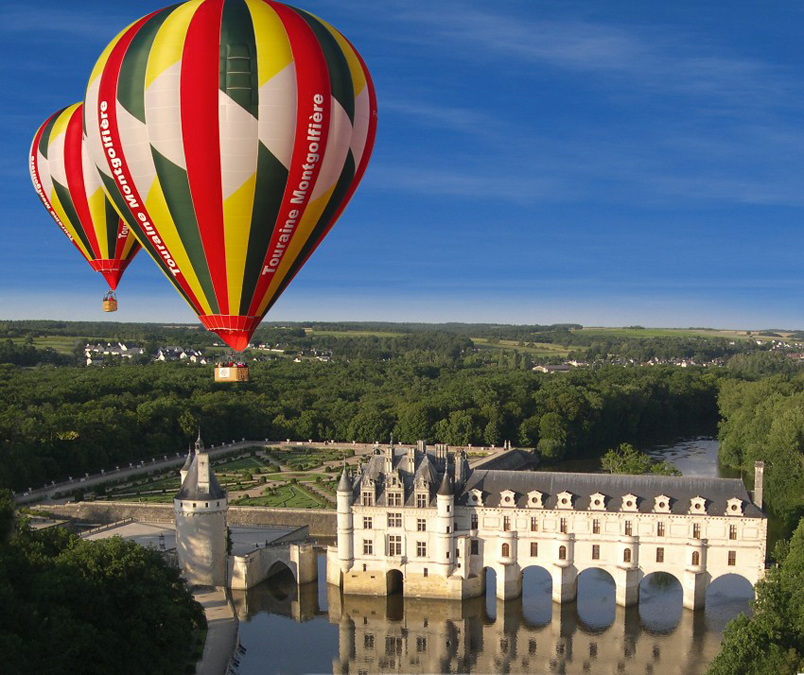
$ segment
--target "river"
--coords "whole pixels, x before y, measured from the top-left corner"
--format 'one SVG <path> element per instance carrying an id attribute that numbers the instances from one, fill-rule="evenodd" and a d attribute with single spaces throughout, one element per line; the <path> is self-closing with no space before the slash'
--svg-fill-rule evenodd
<path id="1" fill-rule="evenodd" d="M 551 602 L 549 574 L 537 568 L 528 568 L 524 576 L 522 597 L 504 602 L 495 599 L 493 574 L 488 580 L 487 597 L 464 602 L 347 596 L 325 583 L 324 556 L 319 557 L 319 582 L 296 587 L 291 575 L 275 577 L 247 592 L 232 592 L 239 615 L 241 643 L 246 647 L 239 669 L 240 674 L 283 673 L 471 672 L 552 673 L 642 673 L 692 675 L 702 672 L 717 653 L 725 624 L 740 612 L 748 612 L 754 590 L 741 577 L 722 577 L 708 587 L 705 610 L 695 612 L 683 609 L 681 585 L 669 575 L 652 574 L 641 582 L 639 606 L 624 609 L 614 604 L 614 582 L 606 572 L 588 569 L 578 577 L 578 601 L 561 605 Z M 649 449 L 650 456 L 671 461 L 686 475 L 713 476 L 726 474 L 717 464 L 717 440 L 699 437 Z M 576 462 L 562 464 L 557 470 L 596 470 L 592 465 L 581 469 Z"/>

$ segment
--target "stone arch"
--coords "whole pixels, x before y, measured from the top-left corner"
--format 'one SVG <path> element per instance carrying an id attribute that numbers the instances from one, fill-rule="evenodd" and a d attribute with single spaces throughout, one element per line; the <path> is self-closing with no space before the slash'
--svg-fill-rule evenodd
<path id="1" fill-rule="evenodd" d="M 653 633 L 670 634 L 675 630 L 682 616 L 683 610 L 683 587 L 682 580 L 675 575 L 665 571 L 657 570 L 644 575 L 639 583 L 638 602 L 640 620 L 645 627 Z"/>
<path id="2" fill-rule="evenodd" d="M 726 573 L 711 579 L 707 587 L 705 597 L 705 606 L 707 613 L 707 620 L 716 623 L 716 628 L 722 630 L 727 622 L 723 617 L 728 616 L 734 616 L 741 611 L 750 616 L 751 612 L 750 602 L 754 599 L 754 588 L 750 581 L 743 575 L 736 573 Z"/>
<path id="3" fill-rule="evenodd" d="M 277 600 L 284 600 L 293 595 L 297 588 L 294 570 L 285 562 L 281 560 L 275 560 L 269 567 L 266 574 L 264 583 L 267 583 L 270 594 Z"/>
<path id="4" fill-rule="evenodd" d="M 387 595 L 399 594 L 403 594 L 404 588 L 404 577 L 402 572 L 398 569 L 390 569 L 386 574 L 386 589 Z"/>
<path id="5" fill-rule="evenodd" d="M 549 624 L 552 619 L 552 592 L 553 580 L 549 570 L 540 565 L 532 564 L 521 569 L 521 584 L 522 591 L 521 598 L 523 618 L 527 623 L 536 626 L 543 626 Z"/>
<path id="6" fill-rule="evenodd" d="M 609 627 L 615 621 L 616 607 L 616 582 L 614 577 L 607 569 L 600 567 L 587 567 L 579 572 L 576 581 L 576 607 L 579 627 L 585 630 L 595 632 Z"/>
<path id="7" fill-rule="evenodd" d="M 296 576 L 293 566 L 282 560 L 275 560 L 269 567 L 265 575 L 265 579 L 281 575 L 290 575 L 295 582 Z"/>

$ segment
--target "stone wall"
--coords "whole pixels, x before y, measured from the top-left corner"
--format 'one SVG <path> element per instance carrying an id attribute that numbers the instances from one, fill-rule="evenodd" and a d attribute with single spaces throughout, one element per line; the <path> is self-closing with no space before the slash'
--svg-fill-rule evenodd
<path id="1" fill-rule="evenodd" d="M 149 504 L 125 502 L 98 502 L 81 502 L 59 505 L 41 505 L 36 510 L 45 511 L 57 517 L 73 519 L 84 524 L 104 524 L 131 518 L 138 521 L 159 522 L 174 522 L 173 504 Z M 288 526 L 293 527 L 308 526 L 310 536 L 329 537 L 336 536 L 336 514 L 335 510 L 311 509 L 287 509 L 264 507 L 245 507 L 229 506 L 227 519 L 229 526 L 264 527 Z"/>

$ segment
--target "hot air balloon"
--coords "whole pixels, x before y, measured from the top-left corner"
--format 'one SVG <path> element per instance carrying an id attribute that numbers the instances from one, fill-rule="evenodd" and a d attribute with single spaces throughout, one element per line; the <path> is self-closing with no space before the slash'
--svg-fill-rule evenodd
<path id="1" fill-rule="evenodd" d="M 105 195 L 98 172 L 87 151 L 82 131 L 82 103 L 76 103 L 53 114 L 36 132 L 29 155 L 29 169 L 34 186 L 42 202 L 55 221 L 92 267 L 103 275 L 111 289 L 103 298 L 104 311 L 116 311 L 117 303 L 114 292 L 123 272 L 140 248 L 128 225 Z"/>
<path id="2" fill-rule="evenodd" d="M 267 0 L 194 0 L 150 13 L 121 32 L 106 48 L 91 74 L 85 99 L 85 123 L 90 150 L 113 201 L 132 214 L 136 236 L 206 326 L 237 351 L 243 350 L 260 321 L 338 219 L 363 175 L 373 146 L 376 126 L 376 101 L 370 77 L 359 54 L 337 30 L 305 11 Z"/>

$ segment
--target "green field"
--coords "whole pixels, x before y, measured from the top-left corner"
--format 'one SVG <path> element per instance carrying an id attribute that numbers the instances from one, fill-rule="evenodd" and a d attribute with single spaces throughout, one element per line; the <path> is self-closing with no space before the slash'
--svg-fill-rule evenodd
<path id="1" fill-rule="evenodd" d="M 338 337 L 401 337 L 407 333 L 400 332 L 366 331 L 357 330 L 339 331 L 315 330 L 316 329 L 304 328 L 306 335 Z"/>
<path id="2" fill-rule="evenodd" d="M 104 338 L 88 338 L 76 336 L 45 336 L 33 338 L 34 347 L 42 349 L 51 348 L 60 353 L 67 355 L 72 355 L 76 344 L 80 342 L 82 348 L 88 342 L 91 344 L 111 342 L 111 340 Z M 20 337 L 10 338 L 15 344 L 23 344 L 27 338 Z"/>
<path id="3" fill-rule="evenodd" d="M 746 339 L 763 339 L 767 340 L 773 338 L 765 338 L 755 333 L 748 335 L 746 330 L 703 329 L 651 328 L 638 329 L 632 328 L 588 327 L 575 332 L 594 335 L 618 337 L 646 338 L 663 337 L 699 337 L 748 340 Z"/>
<path id="4" fill-rule="evenodd" d="M 500 340 L 493 343 L 490 343 L 488 338 L 484 338 L 472 337 L 471 339 L 477 348 L 483 350 L 491 350 L 495 349 L 507 351 L 518 351 L 522 353 L 527 353 L 533 356 L 559 356 L 563 357 L 567 356 L 570 350 L 562 345 L 547 343 L 527 343 L 520 345 L 518 341 L 512 340 Z"/>

